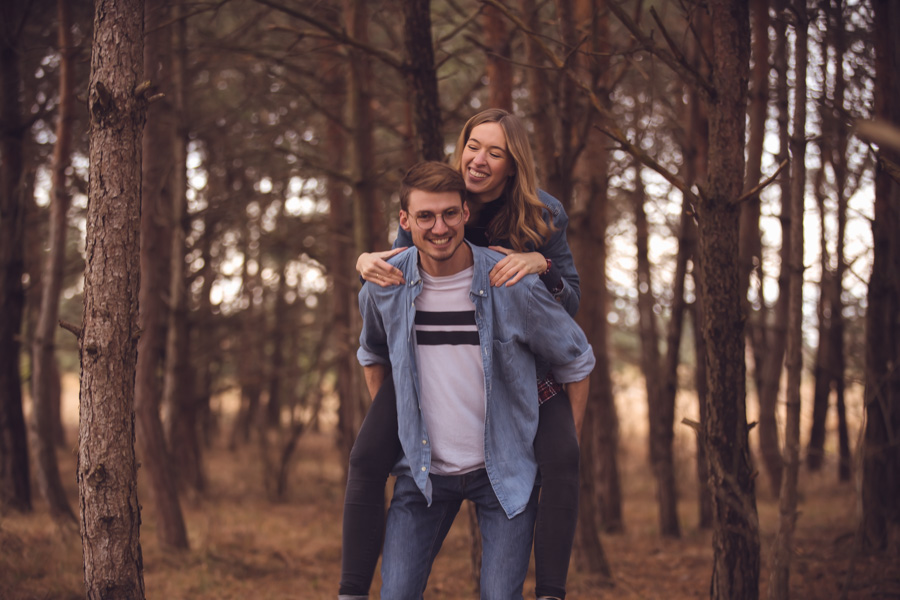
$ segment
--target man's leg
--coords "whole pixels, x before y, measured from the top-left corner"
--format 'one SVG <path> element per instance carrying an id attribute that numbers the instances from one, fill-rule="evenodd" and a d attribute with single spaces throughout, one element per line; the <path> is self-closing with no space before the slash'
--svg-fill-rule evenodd
<path id="1" fill-rule="evenodd" d="M 510 520 L 498 501 L 485 471 L 480 470 L 462 477 L 467 478 L 465 489 L 466 497 L 475 502 L 482 539 L 481 600 L 523 600 L 523 584 L 527 574 L 531 551 L 538 494 L 538 488 L 535 489 L 525 510 Z"/>
<path id="2" fill-rule="evenodd" d="M 432 565 L 459 509 L 462 499 L 458 487 L 458 477 L 443 477 L 432 475 L 432 506 L 427 506 L 426 500 L 411 477 L 402 475 L 397 478 L 388 514 L 382 562 L 382 581 L 381 598 L 393 600 L 421 600 Z"/>
<path id="3" fill-rule="evenodd" d="M 579 445 L 575 430 L 571 406 L 567 394 L 562 393 L 541 405 L 539 423 L 534 445 L 536 459 L 538 463 L 541 480 L 541 493 L 537 515 L 534 544 L 536 584 L 536 596 L 565 599 L 567 574 L 576 530 L 579 495 Z"/>
<path id="4" fill-rule="evenodd" d="M 342 536 L 342 566 L 339 593 L 342 598 L 367 598 L 381 548 L 384 534 L 385 507 L 384 502 L 386 480 L 402 449 L 398 438 L 396 402 L 393 380 L 389 372 L 364 419 L 350 455 L 347 486 L 345 495 Z"/>

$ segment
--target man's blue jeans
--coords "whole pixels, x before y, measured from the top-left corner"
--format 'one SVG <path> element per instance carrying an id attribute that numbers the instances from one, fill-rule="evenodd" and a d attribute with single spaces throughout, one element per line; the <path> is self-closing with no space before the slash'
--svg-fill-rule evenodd
<path id="1" fill-rule="evenodd" d="M 481 600 L 523 600 L 522 592 L 530 558 L 537 502 L 537 487 L 524 511 L 511 519 L 507 517 L 495 495 L 485 470 L 481 469 L 461 476 L 445 476 L 431 475 L 433 490 L 432 505 L 428 508 L 425 498 L 410 477 L 401 475 L 397 479 L 388 514 L 382 562 L 382 598 L 393 600 L 421 600 L 432 565 L 463 501 L 467 499 L 475 503 L 482 543 Z"/>

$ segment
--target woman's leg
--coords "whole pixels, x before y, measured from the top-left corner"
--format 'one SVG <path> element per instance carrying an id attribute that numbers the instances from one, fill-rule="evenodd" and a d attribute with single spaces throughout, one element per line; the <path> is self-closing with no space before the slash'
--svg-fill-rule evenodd
<path id="1" fill-rule="evenodd" d="M 392 468 L 402 450 L 398 436 L 395 390 L 392 377 L 388 376 L 377 393 L 364 420 L 350 454 L 347 487 L 345 495 L 342 537 L 342 568 L 339 595 L 367 597 L 383 542 L 385 523 L 385 484 Z"/>
<path id="2" fill-rule="evenodd" d="M 579 447 L 574 425 L 573 415 L 568 396 L 563 392 L 541 405 L 539 424 L 534 446 L 541 479 L 541 493 L 538 507 L 534 543 L 537 597 L 551 597 L 564 598 L 568 567 L 575 535 L 578 510 L 579 486 Z"/>

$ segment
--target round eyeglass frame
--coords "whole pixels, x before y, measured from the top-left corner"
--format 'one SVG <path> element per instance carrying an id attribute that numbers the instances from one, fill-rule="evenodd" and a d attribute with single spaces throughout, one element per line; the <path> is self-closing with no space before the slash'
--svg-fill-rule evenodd
<path id="1" fill-rule="evenodd" d="M 437 215 L 433 213 L 427 216 L 415 216 L 415 220 L 418 226 L 423 229 L 428 230 L 432 229 L 437 224 L 437 218 L 439 215 L 443 222 L 448 228 L 457 226 L 462 220 L 464 212 L 462 208 L 450 208 Z M 456 211 L 455 217 L 451 217 L 448 221 L 447 214 L 448 211 Z"/>

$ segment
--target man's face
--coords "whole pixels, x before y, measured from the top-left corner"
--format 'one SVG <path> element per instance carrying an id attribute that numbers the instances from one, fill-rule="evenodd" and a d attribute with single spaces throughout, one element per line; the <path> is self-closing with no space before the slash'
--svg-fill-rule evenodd
<path id="1" fill-rule="evenodd" d="M 426 273 L 439 276 L 450 275 L 460 271 L 468 266 L 468 253 L 458 251 L 464 240 L 464 227 L 469 217 L 468 207 L 463 202 L 458 192 L 430 192 L 419 190 L 411 190 L 408 202 L 408 210 L 400 212 L 400 226 L 410 232 L 414 243 L 419 252 L 422 266 Z"/>

